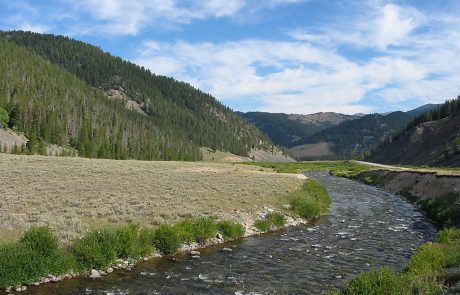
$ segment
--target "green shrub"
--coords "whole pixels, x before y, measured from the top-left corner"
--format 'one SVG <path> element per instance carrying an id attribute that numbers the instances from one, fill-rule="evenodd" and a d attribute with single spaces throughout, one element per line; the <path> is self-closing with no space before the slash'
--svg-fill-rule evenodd
<path id="1" fill-rule="evenodd" d="M 270 221 L 271 224 L 277 227 L 282 227 L 286 225 L 286 220 L 285 216 L 281 213 L 277 212 L 272 212 L 268 214 L 267 213 L 266 219 Z"/>
<path id="2" fill-rule="evenodd" d="M 436 242 L 441 243 L 446 243 L 459 242 L 460 244 L 460 229 L 458 228 L 445 228 L 438 232 L 436 240 Z"/>
<path id="3" fill-rule="evenodd" d="M 72 251 L 80 268 L 83 269 L 93 269 L 91 268 L 104 269 L 111 265 L 117 258 L 117 236 L 114 230 L 107 229 L 96 230 L 90 232 L 82 238 L 76 241 L 73 247 Z"/>
<path id="4" fill-rule="evenodd" d="M 286 224 L 286 220 L 284 215 L 278 212 L 271 212 L 266 215 L 263 219 L 255 220 L 254 225 L 258 230 L 262 232 L 266 232 L 270 230 L 273 227 L 282 227 Z"/>
<path id="5" fill-rule="evenodd" d="M 180 248 L 181 244 L 180 238 L 176 230 L 173 226 L 167 224 L 163 224 L 157 228 L 154 232 L 153 237 L 155 247 L 163 254 L 170 254 L 176 252 Z"/>
<path id="6" fill-rule="evenodd" d="M 307 220 L 319 217 L 322 214 L 327 213 L 331 205 L 331 200 L 325 188 L 315 181 L 309 179 L 303 186 L 301 190 L 293 193 L 286 197 L 286 199 L 294 213 Z"/>
<path id="7" fill-rule="evenodd" d="M 373 178 L 371 176 L 368 176 L 364 177 L 364 182 L 367 184 L 373 184 L 374 182 Z"/>
<path id="8" fill-rule="evenodd" d="M 226 220 L 222 220 L 224 221 L 219 221 L 217 224 L 217 228 L 219 232 L 223 235 L 224 239 L 233 239 L 238 238 L 244 236 L 245 232 L 245 230 L 244 226 L 238 223 Z"/>
<path id="9" fill-rule="evenodd" d="M 6 127 L 9 121 L 9 115 L 7 111 L 5 109 L 1 108 L 0 109 L 0 128 Z"/>
<path id="10" fill-rule="evenodd" d="M 423 211 L 426 213 L 427 217 L 439 224 L 442 227 L 460 227 L 460 193 L 450 193 L 443 196 L 437 198 L 431 199 L 420 200 L 418 203 Z"/>
<path id="11" fill-rule="evenodd" d="M 294 213 L 307 220 L 315 218 L 319 216 L 321 212 L 320 206 L 310 197 L 306 196 L 304 192 L 294 192 L 289 198 L 289 204 L 291 207 L 291 209 Z"/>
<path id="12" fill-rule="evenodd" d="M 24 233 L 19 242 L 30 247 L 32 251 L 34 251 L 44 256 L 49 256 L 55 253 L 59 250 L 59 243 L 57 238 L 53 235 L 48 227 L 41 226 L 43 227 L 34 227 Z"/>
<path id="13" fill-rule="evenodd" d="M 139 239 L 139 229 L 140 231 L 139 225 L 133 224 L 123 226 L 119 227 L 115 232 L 117 240 L 116 247 L 116 254 L 118 258 L 123 258 L 125 259 L 130 257 L 133 258 L 138 258 L 141 254 Z"/>
<path id="14" fill-rule="evenodd" d="M 209 239 L 215 237 L 217 232 L 217 224 L 215 220 L 211 218 L 207 217 L 201 217 L 193 220 L 195 238 L 197 243 L 203 243 Z"/>
<path id="15" fill-rule="evenodd" d="M 444 268 L 460 263 L 460 244 L 455 244 L 433 243 L 429 242 L 418 248 L 416 252 L 411 258 L 407 266 L 408 271 L 417 275 L 430 276 L 435 276 L 441 274 Z"/>
<path id="16" fill-rule="evenodd" d="M 54 274 L 56 275 L 75 268 L 75 261 L 72 255 L 59 247 L 56 237 L 50 231 L 48 227 L 34 227 L 25 233 L 20 241 L 0 246 L 0 288 L 31 283 L 49 274 Z"/>
<path id="17" fill-rule="evenodd" d="M 31 283 L 36 280 L 47 274 L 44 273 L 44 260 L 28 246 L 20 243 L 15 243 L 0 246 L 0 287 L 3 288 L 11 286 L 19 285 L 23 283 Z"/>
<path id="18" fill-rule="evenodd" d="M 145 256 L 150 255 L 154 252 L 154 232 L 152 229 L 146 228 L 142 228 L 139 232 L 139 253 L 141 256 Z"/>
<path id="19" fill-rule="evenodd" d="M 362 295 L 397 294 L 407 294 L 406 284 L 400 275 L 387 269 L 383 269 L 378 271 L 373 271 L 366 273 L 361 274 L 352 279 L 347 285 L 346 289 L 341 293 L 344 294 Z"/>
<path id="20" fill-rule="evenodd" d="M 416 252 L 411 258 L 406 268 L 411 272 L 418 275 L 431 275 L 436 273 L 441 270 L 444 263 L 445 259 L 442 246 L 438 244 L 433 244 L 429 242 L 419 247 Z"/>
<path id="21" fill-rule="evenodd" d="M 192 219 L 186 219 L 179 222 L 175 225 L 175 228 L 177 232 L 182 243 L 191 243 L 196 241 L 195 231 L 195 227 L 194 223 Z"/>
<path id="22" fill-rule="evenodd" d="M 259 219 L 254 222 L 254 226 L 260 231 L 262 232 L 266 232 L 270 230 L 271 226 L 271 222 L 269 220 L 265 219 Z"/>
<path id="23" fill-rule="evenodd" d="M 389 295 L 401 295 L 408 294 L 406 295 L 419 294 L 442 294 L 442 286 L 432 279 L 425 279 L 416 277 L 409 274 L 402 274 L 391 271 L 385 268 L 361 274 L 352 279 L 347 285 L 346 288 L 338 293 L 344 295 L 378 295 L 382 294 Z"/>

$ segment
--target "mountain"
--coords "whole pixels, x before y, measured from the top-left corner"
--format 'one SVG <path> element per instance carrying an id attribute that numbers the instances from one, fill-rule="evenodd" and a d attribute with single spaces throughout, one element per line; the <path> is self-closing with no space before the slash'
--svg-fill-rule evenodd
<path id="1" fill-rule="evenodd" d="M 376 148 L 366 159 L 368 161 L 386 164 L 425 165 L 434 166 L 443 166 L 460 167 L 460 96 L 457 99 L 446 101 L 446 103 L 435 109 L 424 113 L 413 120 L 405 129 L 388 141 Z"/>
<path id="2" fill-rule="evenodd" d="M 274 150 L 272 142 L 254 126 L 248 123 L 230 109 L 219 102 L 213 97 L 187 84 L 167 77 L 155 75 L 148 70 L 109 54 L 96 47 L 67 37 L 16 31 L 0 32 L 0 108 L 6 110 L 10 118 L 8 126 L 27 137 L 33 151 L 37 143 L 57 144 L 74 147 L 81 156 L 89 157 L 142 159 L 151 160 L 199 160 L 202 156 L 199 147 L 206 147 L 216 150 L 222 150 L 246 157 L 252 149 Z"/>
<path id="3" fill-rule="evenodd" d="M 414 117 L 418 117 L 427 112 L 429 112 L 438 108 L 442 105 L 440 104 L 426 104 L 419 107 L 409 111 L 407 113 Z"/>
<path id="4" fill-rule="evenodd" d="M 358 116 L 329 112 L 322 112 L 308 115 L 276 113 L 258 112 L 250 112 L 244 113 L 238 112 L 239 115 L 255 125 L 263 132 L 269 136 L 274 143 L 287 147 L 292 147 L 297 145 L 299 141 L 309 137 L 318 132 L 329 127 L 337 125 L 345 121 L 356 119 Z"/>
<path id="5" fill-rule="evenodd" d="M 394 134 L 405 128 L 407 124 L 423 111 L 437 107 L 437 105 L 426 105 L 407 112 L 398 111 L 385 114 L 369 114 L 353 120 L 345 121 L 339 124 L 322 130 L 310 136 L 298 141 L 298 145 L 289 149 L 290 153 L 295 157 L 299 159 L 319 159 L 342 158 L 349 158 L 358 156 L 384 140 Z"/>

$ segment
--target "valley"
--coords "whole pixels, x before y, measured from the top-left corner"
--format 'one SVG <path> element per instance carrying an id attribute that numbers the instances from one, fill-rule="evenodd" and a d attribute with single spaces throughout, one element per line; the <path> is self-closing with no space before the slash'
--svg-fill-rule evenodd
<path id="1" fill-rule="evenodd" d="M 13 30 L 0 32 L 0 292 L 32 294 L 164 294 L 199 293 L 260 294 L 308 293 L 317 294 L 455 294 L 460 288 L 460 97 L 437 103 L 426 103 L 418 107 L 395 108 L 385 113 L 340 113 L 309 105 L 316 112 L 292 113 L 233 110 L 219 98 L 193 85 L 206 85 L 208 89 L 223 89 L 226 83 L 206 84 L 204 76 L 178 75 L 194 83 L 181 81 L 117 56 L 94 45 L 65 36 Z M 249 91 L 242 96 L 225 100 L 246 109 L 246 99 L 254 109 L 264 109 L 254 91 L 264 95 L 273 85 L 261 91 L 251 79 L 231 91 Z M 153 62 L 158 68 L 179 67 L 177 59 Z M 294 89 L 283 98 L 288 109 L 298 91 Z M 152 49 L 159 50 L 161 44 L 146 42 L 141 55 Z M 260 74 L 273 68 L 269 66 L 258 71 L 241 72 L 242 77 L 251 72 Z M 353 101 L 344 111 L 354 110 L 357 101 Z M 240 55 L 226 52 L 220 58 Z M 226 77 L 228 73 L 218 72 L 212 75 Z M 196 61 L 192 68 L 198 70 L 200 62 Z"/>

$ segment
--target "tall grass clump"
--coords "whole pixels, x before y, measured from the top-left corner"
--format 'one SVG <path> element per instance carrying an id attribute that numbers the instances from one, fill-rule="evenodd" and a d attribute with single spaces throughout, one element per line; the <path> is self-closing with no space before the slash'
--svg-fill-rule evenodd
<path id="1" fill-rule="evenodd" d="M 75 269 L 75 262 L 72 256 L 62 249 L 57 240 L 48 227 L 33 227 L 24 234 L 20 241 L 3 245 L 0 246 L 0 288 L 31 283 L 40 279 L 50 274 L 59 274 L 70 269 Z"/>
<path id="2" fill-rule="evenodd" d="M 217 232 L 217 224 L 215 220 L 211 218 L 207 217 L 201 217 L 193 220 L 193 223 L 195 232 L 195 236 L 196 242 L 201 243 L 203 243 L 212 238 L 216 236 Z"/>
<path id="3" fill-rule="evenodd" d="M 436 242 L 441 243 L 451 243 L 460 242 L 460 229 L 458 228 L 446 228 L 437 233 Z"/>
<path id="4" fill-rule="evenodd" d="M 212 218 L 208 217 L 199 217 L 197 218 L 186 219 L 177 223 L 174 228 L 177 232 L 181 242 L 186 243 L 190 243 L 195 242 L 200 243 L 204 243 L 208 240 L 215 237 L 218 230 L 217 226 L 218 224 L 216 220 Z"/>
<path id="5" fill-rule="evenodd" d="M 336 294 L 347 295 L 378 295 L 382 294 L 389 295 L 401 295 L 424 294 L 442 294 L 442 288 L 439 284 L 432 280 L 421 279 L 409 274 L 403 274 L 392 271 L 386 268 L 380 270 L 376 270 L 358 275 L 347 284 L 346 288 L 336 293 Z"/>
<path id="6" fill-rule="evenodd" d="M 460 227 L 460 193 L 450 193 L 443 196 L 437 198 L 420 200 L 417 203 L 426 214 L 428 218 L 432 220 L 437 223 L 441 227 Z"/>
<path id="7" fill-rule="evenodd" d="M 153 239 L 155 247 L 163 254 L 170 254 L 176 252 L 180 248 L 181 244 L 180 236 L 175 228 L 171 225 L 163 224 L 156 229 L 153 234 Z"/>
<path id="8" fill-rule="evenodd" d="M 254 225 L 258 230 L 262 232 L 266 232 L 272 229 L 274 229 L 282 227 L 286 225 L 286 220 L 285 216 L 281 213 L 277 212 L 271 212 L 266 215 L 263 219 L 255 220 Z"/>
<path id="9" fill-rule="evenodd" d="M 226 220 L 222 220 L 217 223 L 217 229 L 219 233 L 221 233 L 224 239 L 234 239 L 242 237 L 245 233 L 245 229 L 244 226 L 238 223 Z"/>
<path id="10" fill-rule="evenodd" d="M 142 230 L 138 224 L 131 224 L 122 226 L 116 229 L 115 234 L 117 239 L 116 250 L 117 257 L 125 259 L 130 258 L 137 258 L 151 254 L 153 251 L 153 239 L 152 235 L 151 230 L 144 228 Z"/>
<path id="11" fill-rule="evenodd" d="M 294 213 L 307 220 L 311 219 L 316 218 L 325 213 L 329 210 L 331 204 L 331 200 L 325 188 L 317 182 L 312 180 L 308 180 L 302 187 L 302 189 L 287 196 L 286 200 L 289 204 L 291 209 Z"/>
<path id="12" fill-rule="evenodd" d="M 182 243 L 191 243 L 196 242 L 195 230 L 195 226 L 193 220 L 191 219 L 186 219 L 179 222 L 174 226 L 177 232 Z"/>
<path id="13" fill-rule="evenodd" d="M 415 253 L 411 258 L 407 266 L 407 271 L 417 275 L 430 276 L 438 276 L 443 274 L 445 269 L 451 266 L 455 266 L 460 264 L 460 229 L 443 229 L 438 234 L 435 243 L 428 242 L 418 248 Z"/>
<path id="14" fill-rule="evenodd" d="M 75 242 L 72 251 L 80 268 L 83 269 L 93 269 L 91 268 L 104 269 L 114 263 L 117 258 L 117 247 L 118 241 L 116 233 L 114 230 L 107 228 L 103 228 L 103 229 L 91 231 L 83 237 Z"/>

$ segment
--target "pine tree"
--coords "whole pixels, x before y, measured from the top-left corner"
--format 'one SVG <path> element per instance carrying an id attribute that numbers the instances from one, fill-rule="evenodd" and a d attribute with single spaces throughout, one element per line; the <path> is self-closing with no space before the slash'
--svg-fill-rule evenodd
<path id="1" fill-rule="evenodd" d="M 39 141 L 38 149 L 38 153 L 41 155 L 47 156 L 48 155 L 47 152 L 46 146 L 44 141 L 42 140 Z"/>
<path id="2" fill-rule="evenodd" d="M 16 155 L 20 153 L 20 151 L 16 143 L 15 143 L 11 151 L 11 153 Z"/>

